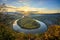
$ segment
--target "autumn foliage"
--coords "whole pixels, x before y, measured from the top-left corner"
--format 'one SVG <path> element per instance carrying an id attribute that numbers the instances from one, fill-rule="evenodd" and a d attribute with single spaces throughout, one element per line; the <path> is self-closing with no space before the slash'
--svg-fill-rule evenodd
<path id="1" fill-rule="evenodd" d="M 45 33 L 41 34 L 26 34 L 22 32 L 18 33 L 14 31 L 12 30 L 14 29 L 12 29 L 8 26 L 4 24 L 1 23 L 0 26 L 0 40 L 60 40 L 60 25 L 53 25 L 49 26 L 47 31 Z"/>

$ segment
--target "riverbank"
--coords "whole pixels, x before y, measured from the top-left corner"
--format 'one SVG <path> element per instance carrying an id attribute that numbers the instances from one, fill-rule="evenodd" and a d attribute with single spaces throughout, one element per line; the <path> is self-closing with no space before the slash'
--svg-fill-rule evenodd
<path id="1" fill-rule="evenodd" d="M 31 29 L 31 30 L 21 28 L 17 23 L 17 21 L 20 19 L 15 20 L 15 22 L 13 24 L 13 30 L 17 31 L 18 32 L 22 32 L 27 34 L 32 33 L 32 34 L 41 33 L 45 33 L 43 32 L 47 31 L 47 25 L 44 23 L 35 19 L 35 21 L 39 23 L 40 25 L 40 27 L 35 29 Z"/>

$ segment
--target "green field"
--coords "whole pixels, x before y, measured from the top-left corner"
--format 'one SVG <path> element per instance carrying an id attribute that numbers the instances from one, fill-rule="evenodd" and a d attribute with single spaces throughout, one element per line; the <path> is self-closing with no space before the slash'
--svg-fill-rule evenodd
<path id="1" fill-rule="evenodd" d="M 30 29 L 35 29 L 40 27 L 40 24 L 31 18 L 27 17 L 25 17 L 21 19 L 17 22 L 18 24 L 21 28 Z"/>

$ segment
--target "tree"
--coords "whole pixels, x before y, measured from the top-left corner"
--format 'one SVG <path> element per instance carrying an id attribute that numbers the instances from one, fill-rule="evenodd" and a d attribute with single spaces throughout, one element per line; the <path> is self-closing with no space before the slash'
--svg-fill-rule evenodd
<path id="1" fill-rule="evenodd" d="M 5 11 L 6 13 L 6 8 L 5 10 L 6 6 L 4 2 L 3 4 L 0 5 L 0 12 L 4 13 Z"/>
<path id="2" fill-rule="evenodd" d="M 0 40 L 15 40 L 15 32 L 9 27 L 3 24 L 0 24 Z"/>

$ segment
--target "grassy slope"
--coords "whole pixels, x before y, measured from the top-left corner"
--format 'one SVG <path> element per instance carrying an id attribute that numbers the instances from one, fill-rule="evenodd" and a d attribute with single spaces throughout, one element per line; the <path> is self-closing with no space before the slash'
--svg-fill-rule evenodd
<path id="1" fill-rule="evenodd" d="M 31 18 L 27 17 L 26 17 L 24 18 L 23 18 L 18 21 L 18 25 L 23 28 L 32 29 L 34 29 L 40 27 L 40 24 L 36 22 L 36 21 Z"/>

